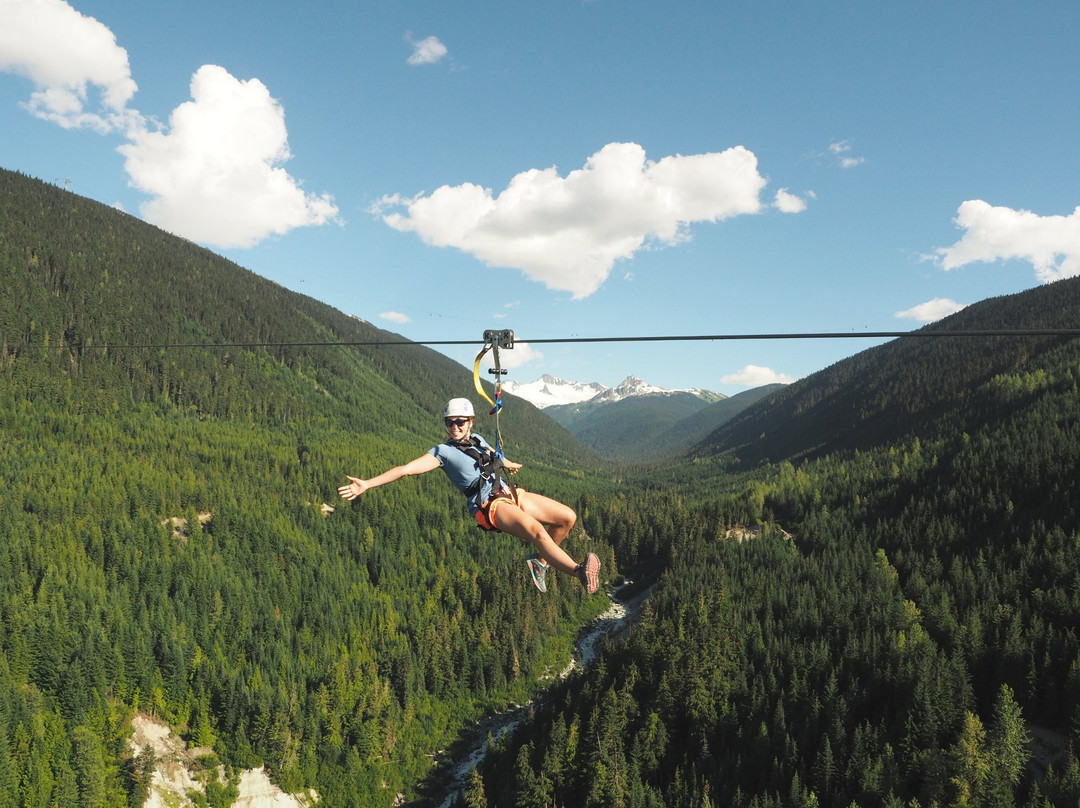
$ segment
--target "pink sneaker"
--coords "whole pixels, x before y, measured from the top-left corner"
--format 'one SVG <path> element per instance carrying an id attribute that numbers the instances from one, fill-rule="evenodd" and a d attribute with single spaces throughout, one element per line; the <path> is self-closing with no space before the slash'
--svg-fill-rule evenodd
<path id="1" fill-rule="evenodd" d="M 598 575 L 600 564 L 598 557 L 593 553 L 589 553 L 586 557 L 585 562 L 577 567 L 577 574 L 579 578 L 585 586 L 589 594 L 593 594 L 597 591 L 599 583 L 598 579 Z"/>

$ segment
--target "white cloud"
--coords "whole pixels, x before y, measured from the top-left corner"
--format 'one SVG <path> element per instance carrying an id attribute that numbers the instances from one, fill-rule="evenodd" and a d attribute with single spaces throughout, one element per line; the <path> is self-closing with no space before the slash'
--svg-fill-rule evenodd
<path id="1" fill-rule="evenodd" d="M 831 153 L 837 157 L 841 167 L 847 169 L 855 167 L 865 162 L 865 157 L 857 157 L 850 154 L 851 148 L 850 141 L 845 140 L 831 142 L 828 148 Z"/>
<path id="2" fill-rule="evenodd" d="M 411 35 L 407 34 L 406 39 L 413 48 L 413 51 L 406 61 L 411 65 L 423 65 L 436 63 L 446 56 L 448 49 L 436 36 L 429 36 L 421 40 L 414 40 Z"/>
<path id="3" fill-rule="evenodd" d="M 249 247 L 274 234 L 283 234 L 294 228 L 337 221 L 338 210 L 330 196 L 304 193 L 298 182 L 279 165 L 290 158 L 283 108 L 258 79 L 238 80 L 221 67 L 206 64 L 195 73 L 190 84 L 192 100 L 177 107 L 170 117 L 168 131 L 151 131 L 143 127 L 128 133 L 131 142 L 120 147 L 133 186 L 154 197 L 139 208 L 146 220 L 192 240 L 224 247 Z"/>
<path id="4" fill-rule="evenodd" d="M 773 383 L 789 384 L 796 381 L 795 377 L 782 373 L 778 373 L 770 368 L 753 365 L 746 365 L 743 369 L 733 374 L 724 375 L 721 379 L 722 384 L 735 384 L 750 387 L 757 387 Z"/>
<path id="5" fill-rule="evenodd" d="M 515 341 L 513 349 L 500 349 L 499 360 L 500 366 L 507 369 L 515 369 L 531 362 L 543 359 L 544 353 L 534 349 L 526 342 Z M 484 357 L 481 364 L 484 368 L 494 368 L 494 354 L 490 350 Z M 482 378 L 494 382 L 494 377 L 489 375 L 485 372 Z"/>
<path id="6" fill-rule="evenodd" d="M 139 208 L 145 219 L 185 238 L 222 247 L 248 247 L 268 237 L 299 227 L 337 221 L 338 210 L 329 196 L 304 193 L 298 181 L 279 166 L 290 157 L 282 107 L 259 80 L 239 81 L 222 68 L 206 64 L 195 73 L 191 82 L 192 100 L 173 110 L 168 131 L 151 129 L 145 116 L 129 105 L 137 89 L 131 76 L 126 50 L 119 46 L 112 32 L 96 19 L 84 16 L 62 0 L 0 0 L 0 70 L 27 76 L 36 87 L 25 106 L 32 114 L 67 128 L 91 128 L 103 134 L 118 132 L 129 141 L 120 147 L 131 185 L 153 197 Z"/>
<path id="7" fill-rule="evenodd" d="M 945 317 L 955 313 L 965 308 L 967 304 L 962 304 L 947 298 L 935 298 L 931 300 L 915 306 L 907 310 L 896 312 L 894 316 L 901 319 L 912 319 L 926 323 L 935 322 Z"/>
<path id="8" fill-rule="evenodd" d="M 1030 211 L 990 205 L 982 200 L 967 200 L 960 205 L 955 222 L 965 233 L 955 245 L 935 249 L 935 256 L 943 269 L 949 270 L 977 262 L 1017 259 L 1031 263 L 1040 282 L 1048 282 L 1080 275 L 1080 205 L 1069 215 L 1041 216 Z"/>
<path id="9" fill-rule="evenodd" d="M 784 213 L 797 213 L 805 211 L 807 207 L 805 200 L 798 196 L 790 193 L 786 188 L 781 188 L 776 192 L 774 202 L 774 207 Z"/>
<path id="10" fill-rule="evenodd" d="M 517 174 L 500 194 L 471 183 L 441 187 L 428 195 L 405 198 L 397 194 L 383 197 L 372 209 L 390 226 L 404 232 L 414 232 L 428 244 L 462 250 L 493 266 L 516 268 L 553 289 L 572 292 L 575 298 L 586 298 L 602 285 L 617 260 L 628 258 L 652 240 L 666 246 L 688 239 L 688 225 L 697 222 L 713 222 L 737 215 L 758 213 L 762 208 L 759 195 L 766 182 L 757 169 L 757 156 L 740 145 L 717 153 L 667 156 L 656 162 L 647 160 L 643 147 L 633 143 L 611 143 L 587 159 L 585 166 L 561 178 L 555 167 L 530 170 Z"/>
<path id="11" fill-rule="evenodd" d="M 131 76 L 127 51 L 118 45 L 112 32 L 97 20 L 83 15 L 62 0 L 0 0 L 0 70 L 26 76 L 36 87 L 25 106 L 34 115 L 67 128 L 90 128 L 103 133 L 128 126 L 132 114 L 126 107 L 138 88 Z"/>
<path id="12" fill-rule="evenodd" d="M 405 314 L 394 311 L 388 311 L 384 312 L 381 312 L 379 317 L 387 321 L 399 324 L 403 324 L 411 322 L 411 319 Z"/>

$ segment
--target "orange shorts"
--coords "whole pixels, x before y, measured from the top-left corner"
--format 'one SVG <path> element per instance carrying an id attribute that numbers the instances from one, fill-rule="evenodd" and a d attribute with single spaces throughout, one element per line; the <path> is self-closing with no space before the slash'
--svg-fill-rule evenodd
<path id="1" fill-rule="evenodd" d="M 522 499 L 528 496 L 528 492 L 519 487 L 514 486 L 508 491 L 502 491 L 490 498 L 480 509 L 476 514 L 475 518 L 479 526 L 486 531 L 500 531 L 495 522 L 496 509 L 504 502 L 510 502 L 520 507 Z"/>

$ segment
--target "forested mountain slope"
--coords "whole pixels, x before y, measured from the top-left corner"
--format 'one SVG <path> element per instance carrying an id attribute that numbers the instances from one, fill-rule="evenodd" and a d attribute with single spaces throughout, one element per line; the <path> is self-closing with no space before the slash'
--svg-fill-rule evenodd
<path id="1" fill-rule="evenodd" d="M 615 402 L 587 402 L 546 407 L 545 412 L 562 424 L 584 444 L 608 459 L 625 462 L 657 461 L 683 454 L 751 404 L 783 387 L 777 383 L 746 391 L 729 398 L 718 400 L 687 392 L 671 392 L 661 395 L 631 396 Z"/>
<path id="2" fill-rule="evenodd" d="M 11 368 L 12 382 L 31 394 L 76 399 L 81 411 L 160 401 L 207 416 L 287 420 L 304 397 L 305 415 L 320 397 L 307 394 L 322 387 L 322 412 L 358 429 L 411 428 L 436 414 L 449 396 L 475 394 L 467 370 L 446 357 L 422 346 L 378 347 L 377 342 L 400 342 L 401 338 L 264 279 L 208 251 L 119 212 L 19 174 L 0 170 L 0 289 L 0 354 Z M 569 435 L 527 402 L 516 400 L 506 411 L 507 430 L 525 451 L 536 450 L 571 464 L 590 463 L 590 456 Z M 227 349 L 163 347 L 176 344 L 229 345 Z M 266 363 L 292 371 L 279 379 Z M 320 343 L 362 343 L 348 348 L 332 348 Z M 298 389 L 282 390 L 276 384 L 296 385 Z"/>
<path id="3" fill-rule="evenodd" d="M 747 390 L 720 401 L 713 402 L 706 407 L 676 423 L 661 433 L 653 442 L 655 447 L 668 447 L 667 455 L 686 452 L 753 404 L 784 389 L 784 384 L 770 384 Z M 652 455 L 654 460 L 666 456 L 655 450 Z"/>
<path id="4" fill-rule="evenodd" d="M 688 392 L 673 392 L 665 394 L 632 396 L 616 401 L 597 404 L 590 402 L 547 407 L 544 412 L 562 424 L 585 445 L 610 459 L 624 461 L 638 461 L 651 457 L 664 457 L 667 447 L 657 443 L 658 436 L 666 430 L 711 405 L 699 396 Z"/>
<path id="5" fill-rule="evenodd" d="M 990 378 L 1020 371 L 1035 358 L 1067 341 L 1061 337 L 982 336 L 947 338 L 902 338 L 860 353 L 787 387 L 764 406 L 750 407 L 715 432 L 694 451 L 701 456 L 730 451 L 744 463 L 821 455 L 829 451 L 869 448 L 895 436 L 956 427 L 955 422 L 941 417 L 952 410 L 962 420 L 966 409 L 980 401 L 978 391 Z M 922 330 L 958 332 L 1010 329 L 1067 329 L 1080 327 L 1080 282 L 1071 278 L 1017 294 L 982 301 Z"/>
<path id="6" fill-rule="evenodd" d="M 747 411 L 737 426 L 722 430 L 708 453 L 685 465 L 649 472 L 657 492 L 632 504 L 616 498 L 590 505 L 590 528 L 615 537 L 618 557 L 658 557 L 669 569 L 650 599 L 649 612 L 626 642 L 606 648 L 590 678 L 570 683 L 548 700 L 471 784 L 472 804 L 535 806 L 743 806 L 750 808 L 985 806 L 1075 806 L 1080 794 L 1080 601 L 1080 338 L 971 338 L 899 341 L 839 363 Z M 1077 325 L 1078 278 L 972 307 L 938 327 L 958 329 Z M 732 478 L 739 458 L 755 469 Z"/>
<path id="7" fill-rule="evenodd" d="M 528 581 L 522 544 L 472 527 L 460 496 L 437 475 L 407 480 L 344 506 L 335 495 L 346 473 L 368 475 L 416 456 L 441 439 L 440 410 L 447 397 L 471 394 L 468 371 L 423 346 L 328 346 L 322 343 L 383 343 L 397 338 L 107 207 L 21 175 L 0 171 L 0 650 L 0 805 L 141 805 L 149 761 L 132 760 L 125 744 L 130 714 L 140 710 L 166 720 L 194 744 L 211 746 L 231 770 L 264 763 L 287 791 L 315 787 L 327 806 L 390 804 L 398 793 L 409 794 L 431 767 L 430 755 L 490 705 L 525 697 L 543 672 L 563 663 L 577 626 L 604 605 L 567 585 L 540 597 Z M 524 401 L 512 400 L 501 417 L 511 456 L 527 463 L 520 482 L 576 502 L 594 461 L 562 428 Z M 594 548 L 614 571 L 611 549 L 576 532 L 568 539 L 577 555 Z M 227 805 L 225 785 L 209 793 L 210 805 Z"/>
<path id="8" fill-rule="evenodd" d="M 400 793 L 419 804 L 433 755 L 486 708 L 531 695 L 538 676 L 562 666 L 576 627 L 605 604 L 559 582 L 542 598 L 525 579 L 521 546 L 471 527 L 459 496 L 435 475 L 401 482 L 343 507 L 333 494 L 346 471 L 368 474 L 420 453 L 440 438 L 437 408 L 472 385 L 465 369 L 424 347 L 296 345 L 388 340 L 391 336 L 112 210 L 19 175 L 0 172 L 0 521 L 0 792 L 13 806 L 139 806 L 149 761 L 131 758 L 124 742 L 135 710 L 165 719 L 192 743 L 211 746 L 230 769 L 265 764 L 288 792 L 315 786 L 327 806 L 390 805 Z M 569 538 L 575 552 L 598 551 L 607 571 L 664 567 L 640 626 L 533 706 L 534 718 L 500 743 L 465 795 L 469 806 L 883 806 L 1066 806 L 1079 802 L 1080 640 L 1080 340 L 1063 338 L 902 339 L 843 361 L 750 407 L 692 457 L 610 486 L 588 452 L 529 404 L 511 401 L 502 420 L 515 457 L 527 461 L 521 480 L 577 504 L 583 529 Z M 1072 280 L 972 306 L 934 328 L 977 329 L 1076 325 L 1080 287 Z M 228 805 L 228 785 L 210 787 L 205 804 Z M 1031 755 L 1030 736 L 1045 740 L 1049 754 Z"/>

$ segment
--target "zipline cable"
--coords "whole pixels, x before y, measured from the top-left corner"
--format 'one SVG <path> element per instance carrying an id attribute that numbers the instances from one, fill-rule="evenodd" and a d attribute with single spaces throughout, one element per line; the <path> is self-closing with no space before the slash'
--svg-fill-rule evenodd
<path id="1" fill-rule="evenodd" d="M 822 332 L 761 333 L 743 334 L 675 335 L 572 337 L 527 339 L 517 338 L 516 342 L 532 344 L 564 344 L 721 341 L 836 339 L 953 338 L 1051 336 L 1080 337 L 1080 328 L 1035 328 L 1029 329 L 929 330 L 905 331 Z M 298 347 L 384 347 L 407 346 L 477 346 L 477 340 L 401 340 L 352 340 L 330 341 L 195 343 L 120 343 L 83 346 L 86 350 L 155 349 L 165 350 L 172 349 L 281 348 Z"/>

